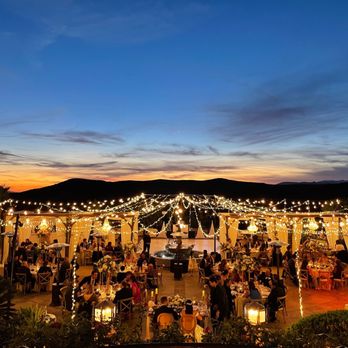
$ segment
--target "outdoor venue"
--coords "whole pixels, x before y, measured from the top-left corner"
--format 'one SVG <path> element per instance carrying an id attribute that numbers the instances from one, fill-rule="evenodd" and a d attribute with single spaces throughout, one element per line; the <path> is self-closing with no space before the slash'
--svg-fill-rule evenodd
<path id="1" fill-rule="evenodd" d="M 244 320 L 252 326 L 256 324 L 268 329 L 285 329 L 304 317 L 332 310 L 343 310 L 347 308 L 348 271 L 347 267 L 348 217 L 346 210 L 339 200 L 319 202 L 308 201 L 288 203 L 284 200 L 276 202 L 225 199 L 219 196 L 181 195 L 145 195 L 104 202 L 32 202 L 8 200 L 1 203 L 3 214 L 2 252 L 5 278 L 12 283 L 15 295 L 13 301 L 17 309 L 32 305 L 45 316 L 48 323 L 77 318 L 83 313 L 92 326 L 104 325 L 113 329 L 109 344 L 121 338 L 115 332 L 126 329 L 124 325 L 140 325 L 137 335 L 138 343 L 155 342 L 159 336 L 153 317 L 163 298 L 169 299 L 169 306 L 179 315 L 185 308 L 186 302 L 191 300 L 197 314 L 189 330 L 185 332 L 185 322 L 179 321 L 183 341 L 194 343 L 204 342 L 217 327 L 219 319 L 212 317 L 211 281 L 215 275 L 225 277 L 229 291 L 230 313 L 226 314 L 233 321 Z M 126 303 L 117 301 L 117 294 L 124 284 L 119 275 L 131 275 L 140 293 L 129 293 Z M 274 320 L 270 320 L 269 296 L 272 290 L 271 281 L 281 282 L 285 294 L 278 297 L 279 304 L 274 313 Z M 250 281 L 255 285 L 260 298 L 252 299 Z M 179 338 L 177 331 L 173 338 Z"/>

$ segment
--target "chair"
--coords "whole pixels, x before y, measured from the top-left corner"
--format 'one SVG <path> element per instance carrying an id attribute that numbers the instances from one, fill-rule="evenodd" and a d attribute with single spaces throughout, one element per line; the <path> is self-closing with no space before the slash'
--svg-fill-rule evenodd
<path id="1" fill-rule="evenodd" d="M 159 329 L 165 329 L 173 323 L 174 319 L 173 315 L 169 313 L 162 313 L 158 315 L 157 322 Z"/>
<path id="2" fill-rule="evenodd" d="M 342 272 L 342 277 L 344 280 L 344 285 L 347 286 L 348 284 L 348 272 L 347 270 Z"/>
<path id="3" fill-rule="evenodd" d="M 120 315 L 126 318 L 128 318 L 129 317 L 131 312 L 132 312 L 133 302 L 132 304 L 133 298 L 131 297 L 129 298 L 123 299 L 118 302 L 118 311 Z"/>
<path id="4" fill-rule="evenodd" d="M 181 323 L 181 327 L 183 335 L 190 340 L 193 339 L 194 342 L 195 340 L 195 330 L 197 322 L 196 319 L 195 315 L 191 314 L 183 314 L 180 321 Z"/>
<path id="5" fill-rule="evenodd" d="M 334 278 L 333 281 L 333 288 L 335 288 L 335 289 L 340 287 L 344 287 L 345 285 L 346 279 L 345 281 L 344 275 L 344 271 L 343 271 L 340 278 Z"/>
<path id="6" fill-rule="evenodd" d="M 330 272 L 326 271 L 319 271 L 319 279 L 318 277 L 319 284 L 319 288 L 325 290 L 331 290 L 331 281 Z"/>
<path id="7" fill-rule="evenodd" d="M 41 291 L 44 286 L 46 290 L 47 285 L 49 285 L 50 284 L 51 274 L 50 272 L 47 272 L 43 273 L 37 273 L 37 280 L 38 290 Z"/>
<path id="8" fill-rule="evenodd" d="M 286 300 L 286 296 L 282 296 L 284 297 L 278 297 L 277 300 L 277 306 L 278 304 L 277 312 L 282 311 L 283 315 L 283 318 L 284 322 L 286 321 L 285 318 L 287 315 Z"/>
<path id="9" fill-rule="evenodd" d="M 90 250 L 85 250 L 84 253 L 84 264 L 85 266 L 88 265 L 92 264 L 92 251 Z"/>
<path id="10" fill-rule="evenodd" d="M 25 296 L 27 288 L 27 275 L 24 273 L 15 273 L 15 275 L 17 282 L 17 287 L 19 284 L 22 288 L 22 292 Z"/>
<path id="11" fill-rule="evenodd" d="M 303 288 L 309 288 L 309 283 L 308 270 L 301 269 L 300 272 L 300 278 L 302 285 Z"/>

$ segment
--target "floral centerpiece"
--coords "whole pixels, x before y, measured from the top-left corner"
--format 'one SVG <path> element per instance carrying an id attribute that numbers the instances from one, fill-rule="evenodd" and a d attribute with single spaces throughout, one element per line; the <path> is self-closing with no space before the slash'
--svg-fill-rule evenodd
<path id="1" fill-rule="evenodd" d="M 97 262 L 97 267 L 99 272 L 112 273 L 116 271 L 117 271 L 117 265 L 115 261 L 113 260 L 111 256 L 107 255 L 106 255 Z"/>
<path id="2" fill-rule="evenodd" d="M 256 263 L 254 259 L 250 256 L 246 255 L 243 255 L 241 259 L 237 260 L 235 267 L 238 271 L 250 271 L 254 269 L 256 265 Z"/>

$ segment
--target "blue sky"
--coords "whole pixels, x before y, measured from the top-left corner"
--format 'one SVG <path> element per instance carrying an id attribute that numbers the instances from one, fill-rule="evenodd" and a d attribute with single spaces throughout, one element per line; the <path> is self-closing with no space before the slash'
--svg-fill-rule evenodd
<path id="1" fill-rule="evenodd" d="M 334 180 L 348 179 L 348 98 L 348 1 L 197 1 L 32 1 L 0 0 L 0 182 L 18 191 L 54 183 L 73 177 L 109 180 L 173 178 L 178 179 L 205 179 L 219 177 L 239 180 L 264 182 Z"/>

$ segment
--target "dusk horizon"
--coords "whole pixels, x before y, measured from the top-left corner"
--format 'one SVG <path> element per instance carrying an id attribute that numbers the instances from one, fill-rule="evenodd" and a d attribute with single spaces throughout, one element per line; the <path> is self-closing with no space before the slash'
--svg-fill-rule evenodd
<path id="1" fill-rule="evenodd" d="M 119 1 L 91 2 L 76 1 L 50 2 L 0 1 L 0 46 L 4 54 L 0 55 L 0 88 L 2 99 L 0 114 L 0 183 L 17 192 L 54 184 L 74 177 L 110 181 L 170 179 L 203 180 L 217 178 L 260 183 L 301 182 L 348 179 L 348 104 L 346 97 L 348 90 L 348 25 L 346 18 L 348 3 L 343 1 L 298 2 L 254 1 L 136 1 L 129 3 Z"/>

